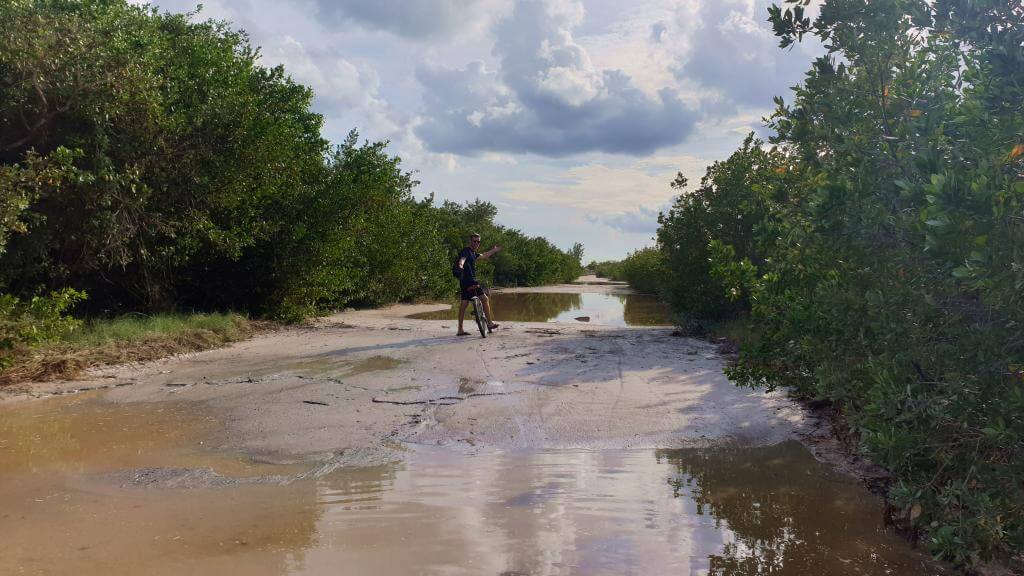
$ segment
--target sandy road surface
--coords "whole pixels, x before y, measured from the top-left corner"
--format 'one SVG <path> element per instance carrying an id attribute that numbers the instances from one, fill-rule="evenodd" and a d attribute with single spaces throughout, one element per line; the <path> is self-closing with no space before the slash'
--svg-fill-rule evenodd
<path id="1" fill-rule="evenodd" d="M 349 311 L 325 318 L 312 326 L 271 333 L 221 349 L 156 362 L 95 372 L 89 380 L 44 386 L 35 392 L 127 383 L 133 385 L 110 388 L 104 396 L 112 402 L 192 402 L 221 421 L 221 431 L 208 442 L 211 448 L 245 452 L 270 462 L 316 462 L 328 467 L 397 458 L 407 444 L 492 446 L 506 448 L 592 448 L 681 447 L 721 443 L 741 445 L 769 444 L 795 437 L 807 422 L 801 409 L 781 395 L 736 388 L 722 375 L 722 360 L 710 343 L 672 336 L 666 328 L 613 328 L 581 323 L 506 323 L 490 338 L 455 337 L 455 322 L 404 319 L 405 314 L 439 308 L 435 305 L 401 305 L 379 310 Z M 534 289 L 542 291 L 613 292 L 629 289 L 616 285 L 576 284 Z"/>

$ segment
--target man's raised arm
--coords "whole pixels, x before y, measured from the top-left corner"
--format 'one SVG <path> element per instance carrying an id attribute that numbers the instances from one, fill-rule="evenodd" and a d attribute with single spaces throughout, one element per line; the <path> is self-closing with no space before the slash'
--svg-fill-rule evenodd
<path id="1" fill-rule="evenodd" d="M 503 248 L 499 245 L 494 245 L 491 249 L 484 253 L 479 256 L 479 259 L 486 259 L 498 252 Z"/>

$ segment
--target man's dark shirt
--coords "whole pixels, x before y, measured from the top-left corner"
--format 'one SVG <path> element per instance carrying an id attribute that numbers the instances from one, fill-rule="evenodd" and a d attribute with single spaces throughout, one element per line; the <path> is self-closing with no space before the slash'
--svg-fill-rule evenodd
<path id="1" fill-rule="evenodd" d="M 475 261 L 481 254 L 474 252 L 470 247 L 466 247 L 459 253 L 459 259 L 465 258 L 462 277 L 460 281 L 461 286 L 464 287 L 477 283 L 475 276 Z"/>

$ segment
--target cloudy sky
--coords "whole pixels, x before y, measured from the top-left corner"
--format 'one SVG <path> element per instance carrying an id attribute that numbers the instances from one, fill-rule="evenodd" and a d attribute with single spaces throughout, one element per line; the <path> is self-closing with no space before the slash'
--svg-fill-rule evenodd
<path id="1" fill-rule="evenodd" d="M 762 134 L 761 118 L 770 110 L 772 95 L 783 95 L 801 79 L 817 49 L 807 44 L 781 51 L 766 20 L 768 0 L 352 0 L 203 0 L 199 18 L 227 19 L 248 32 L 266 65 L 283 64 L 294 79 L 315 89 L 315 109 L 326 117 L 325 136 L 338 143 L 354 127 L 369 140 L 391 140 L 391 149 L 420 180 L 419 194 L 460 201 L 482 198 L 499 206 L 498 222 L 549 239 L 564 248 L 583 241 L 586 260 L 622 258 L 627 252 L 652 243 L 657 215 L 674 197 L 669 183 L 680 170 L 696 183 L 710 162 L 726 157 L 751 129 Z M 157 0 L 159 8 L 176 12 L 195 10 L 198 0 Z"/>

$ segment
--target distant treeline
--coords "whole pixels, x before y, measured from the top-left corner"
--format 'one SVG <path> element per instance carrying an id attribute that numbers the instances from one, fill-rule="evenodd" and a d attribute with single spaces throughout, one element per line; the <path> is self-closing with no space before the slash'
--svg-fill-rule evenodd
<path id="1" fill-rule="evenodd" d="M 484 278 L 498 284 L 530 285 L 571 280 L 580 272 L 581 246 L 563 252 L 546 240 L 495 224 L 495 206 L 479 201 L 463 205 L 416 199 L 413 192 L 418 183 L 381 141 L 360 143 L 356 132 L 334 147 L 321 136 L 322 117 L 310 110 L 312 90 L 292 81 L 283 67 L 263 68 L 245 34 L 222 22 L 194 22 L 190 15 L 166 14 L 120 1 L 13 0 L 0 4 L 0 240 L 0 348 L 66 329 L 62 314 L 78 301 L 78 311 L 106 314 L 128 311 L 231 310 L 293 320 L 324 310 L 456 294 L 450 264 L 470 231 L 482 233 L 486 243 L 503 243 L 505 250 L 481 269 Z"/>
<path id="2" fill-rule="evenodd" d="M 656 247 L 637 251 L 620 263 L 591 263 L 595 271 L 660 293 L 672 304 L 685 328 L 698 332 L 726 320 L 745 319 L 753 334 L 729 375 L 740 384 L 789 388 L 804 397 L 831 401 L 844 414 L 864 452 L 895 475 L 888 493 L 893 523 L 923 532 L 928 550 L 967 567 L 995 557 L 1010 562 L 1024 551 L 1024 5 L 1006 1 L 826 0 L 813 22 L 803 15 L 800 2 L 770 9 L 770 17 L 783 48 L 807 34 L 819 37 L 829 54 L 816 60 L 788 105 L 779 98 L 768 123 L 775 135 L 769 145 L 751 136 L 726 160 L 713 164 L 695 189 L 681 175 L 671 185 L 681 193 L 669 211 L 660 216 Z"/>
<path id="3" fill-rule="evenodd" d="M 658 248 L 649 247 L 640 249 L 629 254 L 627 258 L 620 261 L 593 261 L 586 266 L 587 270 L 592 271 L 596 276 L 613 280 L 628 282 L 633 289 L 643 293 L 665 295 L 664 282 L 667 277 L 667 272 L 664 268 L 662 255 Z"/>

